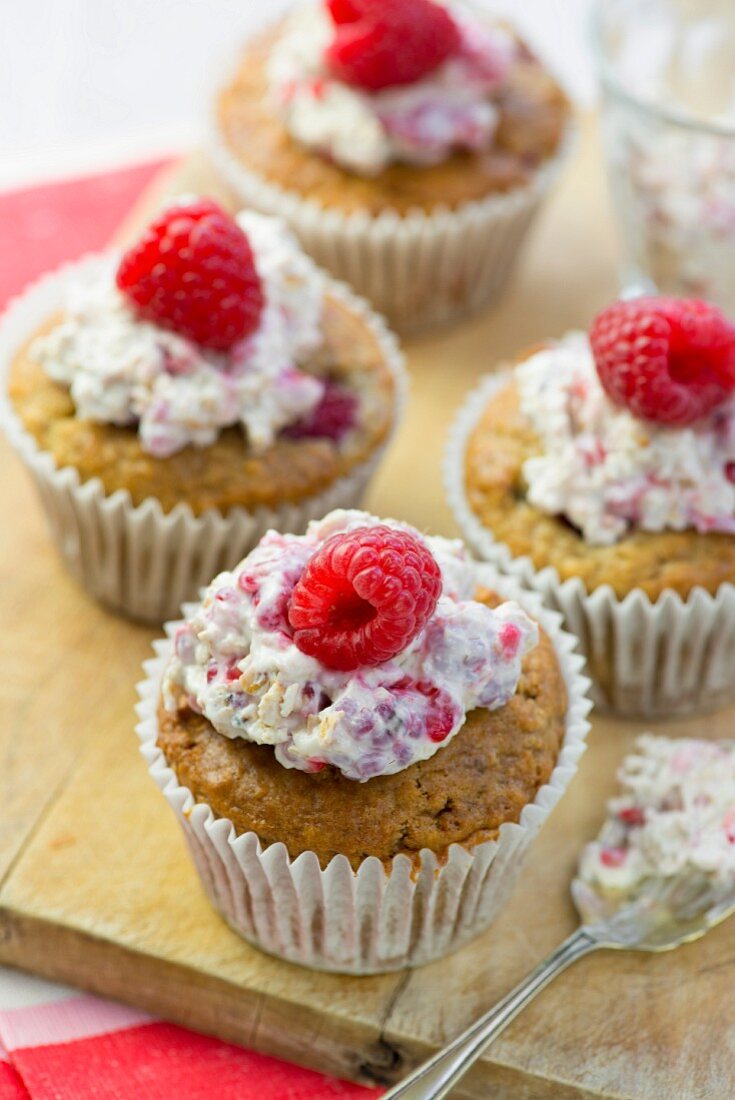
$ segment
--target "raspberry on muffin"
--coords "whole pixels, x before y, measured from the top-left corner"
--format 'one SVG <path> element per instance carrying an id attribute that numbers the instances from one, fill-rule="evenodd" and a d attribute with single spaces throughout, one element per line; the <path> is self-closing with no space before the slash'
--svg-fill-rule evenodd
<path id="1" fill-rule="evenodd" d="M 558 87 L 522 42 L 505 26 L 485 20 L 457 5 L 445 6 L 433 0 L 310 0 L 250 45 L 235 83 L 220 97 L 219 121 L 243 160 L 264 176 L 336 209 L 407 212 L 412 207 L 452 206 L 526 183 L 535 166 L 554 153 L 561 139 L 567 107 Z M 275 141 L 274 127 L 284 127 L 289 140 Z M 256 84 L 266 93 L 256 100 Z"/>
<path id="2" fill-rule="evenodd" d="M 175 331 L 200 345 L 224 352 L 257 329 L 265 302 L 262 284 L 248 239 L 240 225 L 211 200 L 200 199 L 186 204 L 173 204 L 154 220 L 141 238 L 124 253 L 117 271 L 116 284 L 141 317 Z"/>
<path id="3" fill-rule="evenodd" d="M 460 542 L 425 536 L 404 524 L 356 511 L 334 511 L 299 536 L 271 532 L 233 569 L 216 576 L 183 621 L 171 623 L 141 686 L 139 733 L 152 775 L 177 814 L 207 894 L 234 930 L 265 950 L 306 965 L 354 973 L 390 970 L 439 958 L 485 928 L 501 907 L 535 834 L 575 771 L 587 728 L 587 683 L 570 639 L 538 599 L 469 557 Z"/>
<path id="4" fill-rule="evenodd" d="M 486 303 L 501 284 L 532 215 L 546 191 L 568 129 L 570 106 L 555 79 L 511 29 L 458 3 L 433 0 L 307 0 L 247 44 L 237 71 L 219 95 L 216 108 L 214 160 L 240 198 L 265 211 L 282 214 L 319 261 L 362 291 L 392 320 L 409 328 L 445 320 Z M 397 271 L 412 271 L 412 278 L 397 285 Z"/>
<path id="5" fill-rule="evenodd" d="M 362 512 L 334 512 L 299 536 L 269 532 L 236 569 L 215 578 L 193 615 L 177 630 L 174 653 L 163 690 L 167 708 L 173 713 L 181 708 L 203 714 L 222 737 L 271 746 L 280 765 L 309 772 L 328 766 L 352 781 L 390 775 L 432 756 L 460 730 L 468 713 L 478 707 L 492 712 L 507 703 L 516 689 L 523 659 L 537 640 L 536 628 L 521 609 L 509 602 L 495 611 L 476 599 L 475 569 L 458 546 L 441 539 L 426 539 L 398 523 L 379 523 Z"/>
<path id="6" fill-rule="evenodd" d="M 662 297 L 645 297 L 615 303 L 596 317 L 590 330 L 590 341 L 599 378 L 606 393 L 614 402 L 630 409 L 636 416 L 658 423 L 681 427 L 699 420 L 725 401 L 735 388 L 735 328 L 720 310 L 705 302 Z"/>
<path id="7" fill-rule="evenodd" d="M 318 371 L 302 369 L 322 346 L 326 284 L 278 223 L 247 211 L 235 219 L 207 199 L 172 204 L 121 257 L 114 279 L 91 288 L 81 288 L 62 320 L 29 347 L 29 357 L 41 366 L 52 383 L 66 385 L 78 419 L 127 429 L 126 440 L 137 434 L 141 453 L 166 460 L 190 447 L 203 448 L 216 443 L 225 429 L 240 428 L 243 448 L 259 455 L 278 442 L 282 430 L 312 419 L 326 392 Z M 350 391 L 341 377 L 330 377 L 331 389 L 339 396 Z"/>
<path id="8" fill-rule="evenodd" d="M 8 398 L 20 430 L 30 437 L 24 456 L 35 448 L 52 460 L 43 477 L 54 481 L 54 518 L 64 515 L 62 550 L 93 593 L 112 605 L 153 620 L 175 614 L 182 599 L 195 595 L 207 576 L 207 561 L 232 565 L 269 525 L 302 531 L 309 519 L 335 504 L 356 505 L 394 425 L 400 397 L 401 365 L 397 346 L 379 318 L 345 288 L 326 277 L 303 252 L 282 221 L 247 210 L 233 217 L 210 199 L 190 197 L 169 205 L 120 258 L 112 254 L 51 276 L 18 305 L 26 315 L 37 299 L 39 306 L 8 368 Z M 125 563 L 138 563 L 146 571 L 133 581 Z M 76 479 L 71 501 L 65 469 Z"/>
<path id="9" fill-rule="evenodd" d="M 430 74 L 444 61 L 458 50 L 460 43 L 459 29 L 448 10 L 433 0 L 327 0 L 327 6 L 335 27 L 335 35 L 324 54 L 330 70 L 345 82 L 370 91 L 378 91 L 384 88 L 412 84 Z"/>
<path id="10" fill-rule="evenodd" d="M 291 596 L 288 615 L 296 647 L 320 660 L 325 666 L 349 671 L 362 665 L 377 665 L 396 656 L 425 626 L 435 609 L 441 588 L 441 574 L 437 563 L 423 542 L 409 533 L 379 525 L 349 531 L 331 536 L 311 557 Z"/>
<path id="11" fill-rule="evenodd" d="M 483 385 L 483 396 L 474 395 L 462 417 L 448 467 L 450 489 L 462 528 L 484 555 L 520 573 L 568 615 L 584 641 L 597 681 L 616 708 L 632 713 L 654 714 L 721 705 L 735 690 L 728 670 L 735 656 L 733 633 L 723 628 L 735 587 L 735 484 L 732 479 L 735 444 L 735 326 L 718 310 L 702 301 L 647 297 L 615 303 L 596 318 L 589 333 L 572 333 L 523 357 L 507 375 Z"/>
<path id="12" fill-rule="evenodd" d="M 208 198 L 170 205 L 123 255 L 113 278 L 73 289 L 66 308 L 21 352 L 11 371 L 10 396 L 26 426 L 62 467 L 72 460 L 83 478 L 100 477 L 108 493 L 124 487 L 136 505 L 151 495 L 167 510 L 184 501 L 197 515 L 209 508 L 276 506 L 284 500 L 297 501 L 319 491 L 367 457 L 386 436 L 393 414 L 393 385 L 374 340 L 361 321 L 331 293 L 329 285 L 278 222 L 248 211 L 232 218 Z"/>
<path id="13" fill-rule="evenodd" d="M 654 599 L 670 586 L 685 596 L 697 584 L 714 591 L 724 580 L 735 580 L 735 491 L 727 470 L 735 455 L 735 327 L 721 313 L 705 303 L 663 298 L 644 298 L 618 302 L 595 318 L 589 336 L 575 332 L 519 361 L 506 386 L 487 404 L 467 443 L 466 473 L 469 502 L 480 520 L 517 555 L 529 555 L 538 570 L 552 564 L 561 578 L 581 577 L 590 589 L 609 583 L 621 598 L 634 587 L 641 587 Z"/>

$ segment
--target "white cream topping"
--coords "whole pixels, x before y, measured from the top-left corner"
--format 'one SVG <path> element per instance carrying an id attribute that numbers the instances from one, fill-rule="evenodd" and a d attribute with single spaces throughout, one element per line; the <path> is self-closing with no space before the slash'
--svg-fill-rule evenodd
<path id="1" fill-rule="evenodd" d="M 194 613 L 176 632 L 173 655 L 164 678 L 164 700 L 173 711 L 182 690 L 193 708 L 204 714 L 221 735 L 273 746 L 280 764 L 311 772 L 331 764 L 349 778 L 362 781 L 377 775 L 394 773 L 431 756 L 463 727 L 467 713 L 476 707 L 495 709 L 505 704 L 516 690 L 524 654 L 538 641 L 538 629 L 518 605 L 510 601 L 493 610 L 475 600 L 478 572 L 460 542 L 437 538 L 424 539 L 440 567 L 444 586 L 435 610 L 424 629 L 393 660 L 348 672 L 333 671 L 296 648 L 286 619 L 289 597 L 309 558 L 323 541 L 336 533 L 380 523 L 421 536 L 403 523 L 380 521 L 360 511 L 335 511 L 298 536 L 272 532 L 231 572 L 221 573 L 210 585 Z"/>
<path id="2" fill-rule="evenodd" d="M 480 150 L 491 145 L 499 115 L 493 101 L 515 57 L 516 45 L 505 29 L 490 27 L 467 13 L 452 10 L 461 38 L 459 50 L 425 78 L 411 85 L 392 87 L 371 93 L 341 82 L 331 75 L 323 57 L 335 30 L 324 5 L 312 4 L 291 14 L 269 60 L 270 97 L 294 139 L 360 175 L 375 175 L 395 160 L 425 166 L 443 161 L 456 149 Z"/>
<path id="3" fill-rule="evenodd" d="M 735 745 L 728 743 L 693 740 L 676 740 L 648 734 L 637 739 L 635 752 L 626 758 L 619 773 L 621 794 L 609 803 L 609 815 L 598 838 L 586 847 L 579 867 L 582 879 L 605 890 L 628 892 L 650 876 L 672 876 L 690 867 L 735 885 Z"/>
<path id="4" fill-rule="evenodd" d="M 256 330 L 225 353 L 216 353 L 172 332 L 137 317 L 115 285 L 113 264 L 108 277 L 92 285 L 72 285 L 62 323 L 34 343 L 32 352 L 51 378 L 68 386 L 78 417 L 120 425 L 137 426 L 142 448 L 158 458 L 169 456 L 189 444 L 201 447 L 211 444 L 224 427 L 240 424 L 254 450 L 270 446 L 280 429 L 311 412 L 323 394 L 323 382 L 297 369 L 297 363 L 320 345 L 324 285 L 322 276 L 279 220 L 244 211 L 236 219 L 248 238 L 266 299 Z"/>
<path id="5" fill-rule="evenodd" d="M 611 545 L 633 528 L 648 531 L 692 529 L 735 533 L 735 484 L 728 478 L 728 464 L 735 462 L 735 400 L 730 400 L 697 423 L 685 428 L 669 428 L 644 421 L 610 401 L 601 386 L 587 336 L 577 331 L 527 359 L 515 369 L 522 410 L 542 443 L 542 453 L 527 460 L 523 467 L 528 502 L 545 513 L 565 516 L 591 545 Z"/>

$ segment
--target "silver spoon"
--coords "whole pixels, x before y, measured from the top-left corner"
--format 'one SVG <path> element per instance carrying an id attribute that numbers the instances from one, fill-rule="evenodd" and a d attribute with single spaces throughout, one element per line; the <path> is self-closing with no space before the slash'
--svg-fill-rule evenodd
<path id="1" fill-rule="evenodd" d="M 600 948 L 663 952 L 699 938 L 735 911 L 735 882 L 717 883 L 710 877 L 690 869 L 674 876 L 650 878 L 637 885 L 632 895 L 619 895 L 613 900 L 576 877 L 571 885 L 572 896 L 584 923 L 492 1009 L 436 1054 L 421 1065 L 402 1082 L 384 1094 L 382 1100 L 439 1100 L 447 1095 L 494 1040 L 537 994 L 574 961 Z"/>

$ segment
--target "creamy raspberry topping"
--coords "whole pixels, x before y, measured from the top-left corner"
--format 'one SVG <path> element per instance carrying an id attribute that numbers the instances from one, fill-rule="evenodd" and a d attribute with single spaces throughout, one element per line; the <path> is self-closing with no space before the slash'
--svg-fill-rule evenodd
<path id="1" fill-rule="evenodd" d="M 627 892 L 650 876 L 671 876 L 690 867 L 735 885 L 735 745 L 697 740 L 674 740 L 647 734 L 638 739 L 635 752 L 626 758 L 618 775 L 623 792 L 609 803 L 609 815 L 597 840 L 586 846 L 579 869 L 582 879 L 605 890 Z"/>
<path id="2" fill-rule="evenodd" d="M 503 28 L 491 27 L 462 10 L 451 10 L 459 31 L 459 49 L 425 78 L 407 86 L 390 87 L 370 93 L 335 79 L 325 62 L 325 52 L 335 32 L 324 5 L 312 4 L 290 16 L 269 60 L 270 95 L 290 134 L 302 144 L 325 155 L 347 169 L 366 176 L 377 174 L 393 161 L 427 166 L 443 161 L 456 149 L 481 150 L 492 144 L 499 113 L 493 101 L 516 57 L 517 45 Z"/>
<path id="3" fill-rule="evenodd" d="M 33 344 L 32 353 L 52 378 L 68 386 L 78 417 L 124 426 L 137 426 L 142 448 L 158 458 L 169 456 L 189 444 L 202 447 L 211 444 L 225 426 L 240 425 L 253 449 L 269 447 L 280 430 L 313 411 L 324 394 L 324 382 L 299 370 L 296 364 L 319 345 L 324 286 L 320 274 L 280 221 L 247 211 L 236 218 L 250 242 L 265 298 L 257 329 L 224 353 L 204 348 L 174 332 L 138 318 L 115 285 L 112 261 L 109 276 L 94 284 L 72 286 L 65 310 L 65 320 Z"/>
<path id="4" fill-rule="evenodd" d="M 543 512 L 566 517 L 592 546 L 613 544 L 632 529 L 651 531 L 691 529 L 735 533 L 735 429 L 735 401 L 731 397 L 705 417 L 686 428 L 669 428 L 640 419 L 608 399 L 600 383 L 586 333 L 574 332 L 520 364 L 516 371 L 521 408 L 542 443 L 542 453 L 525 461 L 523 469 L 528 501 Z"/>
<path id="5" fill-rule="evenodd" d="M 296 647 L 288 620 L 288 605 L 293 591 L 313 553 L 333 535 L 379 524 L 423 538 L 406 525 L 377 519 L 360 511 L 337 511 L 311 525 L 303 537 L 272 532 L 232 571 L 217 576 L 193 613 L 176 631 L 173 655 L 164 678 L 164 701 L 173 711 L 183 695 L 194 710 L 203 713 L 221 735 L 273 746 L 277 760 L 284 766 L 314 772 L 330 764 L 354 781 L 394 773 L 434 754 L 460 730 L 468 712 L 478 706 L 492 710 L 504 705 L 516 690 L 524 655 L 537 641 L 538 629 L 517 604 L 507 601 L 494 610 L 474 600 L 478 572 L 459 542 L 438 538 L 423 539 L 441 569 L 443 587 L 432 616 L 410 643 L 391 660 L 347 672 L 332 670 Z"/>

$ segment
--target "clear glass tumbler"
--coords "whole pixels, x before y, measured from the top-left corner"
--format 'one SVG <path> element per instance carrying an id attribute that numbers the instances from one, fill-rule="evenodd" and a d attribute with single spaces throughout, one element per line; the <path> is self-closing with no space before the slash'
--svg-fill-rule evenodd
<path id="1" fill-rule="evenodd" d="M 735 317 L 735 0 L 597 0 L 594 12 L 594 39 L 603 97 L 602 120 L 612 195 L 624 242 L 623 286 L 632 292 L 658 290 L 663 293 L 707 298 Z"/>

